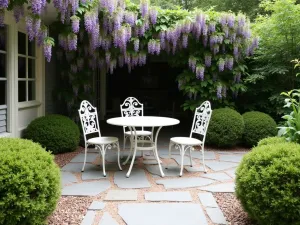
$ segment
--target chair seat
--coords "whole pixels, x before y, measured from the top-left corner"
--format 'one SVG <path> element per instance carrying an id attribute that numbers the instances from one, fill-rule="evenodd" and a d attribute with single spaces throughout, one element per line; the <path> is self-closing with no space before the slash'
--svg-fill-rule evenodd
<path id="1" fill-rule="evenodd" d="M 149 131 L 138 130 L 136 132 L 138 137 L 139 136 L 149 136 L 153 133 Z M 131 135 L 131 131 L 126 131 L 125 134 L 130 136 Z M 134 135 L 134 132 L 133 133 Z"/>
<path id="2" fill-rule="evenodd" d="M 173 142 L 177 144 L 190 145 L 194 146 L 199 145 L 203 144 L 202 143 L 201 141 L 195 138 L 185 137 L 174 137 L 170 139 L 172 143 Z"/>
<path id="3" fill-rule="evenodd" d="M 114 143 L 118 141 L 118 138 L 116 137 L 95 137 L 97 138 L 92 138 L 87 141 L 90 144 L 107 144 Z"/>

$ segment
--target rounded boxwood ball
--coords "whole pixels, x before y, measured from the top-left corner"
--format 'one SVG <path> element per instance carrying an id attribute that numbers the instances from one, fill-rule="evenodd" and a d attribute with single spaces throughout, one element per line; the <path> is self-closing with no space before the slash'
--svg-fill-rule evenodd
<path id="1" fill-rule="evenodd" d="M 80 139 L 80 132 L 78 127 L 72 120 L 65 116 L 61 115 L 49 115 L 42 117 L 40 117 L 32 121 L 26 129 L 24 133 L 24 138 L 29 139 L 35 142 L 39 143 L 48 150 L 55 154 L 74 151 L 77 147 L 79 143 Z"/>
<path id="2" fill-rule="evenodd" d="M 267 114 L 261 112 L 253 111 L 251 112 L 247 112 L 243 114 L 244 124 L 245 122 L 245 127 L 243 136 L 243 140 L 244 144 L 248 146 L 252 146 L 256 145 L 259 141 L 265 138 L 275 136 L 277 133 L 277 127 L 276 123 L 272 117 L 271 117 Z"/>
<path id="3" fill-rule="evenodd" d="M 228 108 L 221 108 L 213 110 L 212 115 L 208 129 L 207 134 L 206 141 L 208 144 L 215 145 L 219 147 L 227 147 L 234 146 L 241 139 L 244 130 L 244 126 L 243 117 L 236 111 L 232 109 Z"/>
<path id="4" fill-rule="evenodd" d="M 265 138 L 259 141 L 257 145 L 257 146 L 261 146 L 265 145 L 274 144 L 286 143 L 287 141 L 286 142 L 285 138 L 276 136 L 275 137 L 271 137 Z"/>
<path id="5" fill-rule="evenodd" d="M 0 138 L 0 223 L 1 225 L 40 224 L 45 224 L 45 220 L 55 209 L 61 193 L 60 171 L 54 160 L 53 156 L 38 144 L 29 140 L 13 138 Z"/>
<path id="6" fill-rule="evenodd" d="M 236 197 L 240 200 L 243 207 L 250 217 L 258 222 L 258 224 L 267 225 L 296 225 L 300 224 L 300 152 L 300 145 L 298 144 L 285 142 L 287 143 L 277 143 L 259 146 L 252 149 L 252 151 L 244 156 L 236 172 Z"/>

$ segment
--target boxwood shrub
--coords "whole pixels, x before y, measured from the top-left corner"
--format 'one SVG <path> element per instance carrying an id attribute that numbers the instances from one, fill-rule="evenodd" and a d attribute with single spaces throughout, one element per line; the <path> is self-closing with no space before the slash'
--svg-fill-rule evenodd
<path id="1" fill-rule="evenodd" d="M 24 133 L 24 138 L 29 139 L 35 142 L 39 143 L 48 150 L 55 154 L 74 151 L 77 147 L 79 143 L 80 134 L 78 126 L 69 118 L 61 115 L 49 115 L 37 118 L 31 122 L 27 128 Z"/>
<path id="2" fill-rule="evenodd" d="M 300 225 L 300 145 L 298 144 L 285 142 L 287 143 L 279 143 L 263 145 L 253 148 L 251 152 L 245 155 L 236 172 L 236 195 L 241 202 L 243 207 L 248 213 L 250 217 L 258 222 L 258 224 L 267 225 Z"/>
<path id="3" fill-rule="evenodd" d="M 244 129 L 244 124 L 243 117 L 236 111 L 232 109 L 228 108 L 221 108 L 219 109 L 214 109 L 212 115 L 211 120 L 209 125 L 207 133 L 206 142 L 211 145 L 215 145 L 219 147 L 227 147 L 234 146 L 242 137 Z"/>
<path id="4" fill-rule="evenodd" d="M 257 145 L 257 146 L 261 146 L 265 145 L 274 144 L 286 143 L 287 141 L 282 137 L 274 136 L 276 137 L 271 137 L 265 138 L 259 141 Z"/>
<path id="5" fill-rule="evenodd" d="M 40 224 L 44 224 L 46 219 L 54 210 L 60 196 L 61 185 L 60 176 L 60 171 L 54 160 L 53 156 L 38 144 L 28 140 L 12 138 L 0 138 L 0 223 L 1 225 Z"/>
<path id="6" fill-rule="evenodd" d="M 261 112 L 253 111 L 251 112 L 247 112 L 243 114 L 243 116 L 245 127 L 243 135 L 243 140 L 244 144 L 251 147 L 255 145 L 261 140 L 265 138 L 275 136 L 277 133 L 277 126 L 275 120 L 267 114 Z"/>

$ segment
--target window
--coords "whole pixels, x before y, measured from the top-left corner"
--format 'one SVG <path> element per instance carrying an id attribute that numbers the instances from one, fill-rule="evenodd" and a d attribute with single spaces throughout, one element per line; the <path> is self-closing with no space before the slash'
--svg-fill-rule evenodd
<path id="1" fill-rule="evenodd" d="M 0 134 L 6 132 L 7 130 L 7 79 L 7 73 L 6 68 L 7 68 L 6 64 L 7 54 L 7 30 L 5 25 L 4 27 L 0 27 Z"/>
<path id="2" fill-rule="evenodd" d="M 26 33 L 18 32 L 18 101 L 21 102 L 36 100 L 36 89 L 35 84 L 36 80 L 35 67 L 36 63 L 35 50 L 35 42 L 29 42 L 28 35 L 24 34 Z"/>

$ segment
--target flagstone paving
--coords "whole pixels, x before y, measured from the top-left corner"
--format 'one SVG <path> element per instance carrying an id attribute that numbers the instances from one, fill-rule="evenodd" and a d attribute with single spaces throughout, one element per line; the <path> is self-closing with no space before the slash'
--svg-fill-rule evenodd
<path id="1" fill-rule="evenodd" d="M 152 152 L 145 152 L 142 159 L 140 153 L 136 155 L 136 160 L 129 178 L 126 177 L 129 165 L 123 166 L 123 171 L 119 171 L 117 164 L 117 151 L 108 151 L 106 157 L 106 167 L 107 177 L 103 177 L 102 162 L 96 149 L 88 152 L 85 172 L 81 172 L 84 157 L 83 153 L 77 155 L 68 164 L 61 168 L 62 190 L 62 195 L 71 196 L 86 196 L 92 199 L 91 203 L 87 208 L 86 214 L 83 218 L 81 224 L 86 225 L 184 225 L 228 224 L 214 197 L 213 192 L 234 192 L 235 186 L 234 182 L 235 171 L 245 152 L 205 151 L 205 162 L 208 170 L 205 174 L 202 162 L 202 152 L 193 150 L 192 155 L 194 166 L 190 168 L 190 159 L 188 153 L 184 159 L 184 166 L 183 176 L 179 177 L 181 158 L 178 151 L 172 150 L 172 160 L 168 156 L 168 145 L 164 145 L 158 152 L 162 163 L 162 168 L 166 176 L 162 178 L 156 161 Z M 122 163 L 126 158 L 130 151 L 122 151 Z M 112 204 L 116 209 L 111 211 Z"/>

